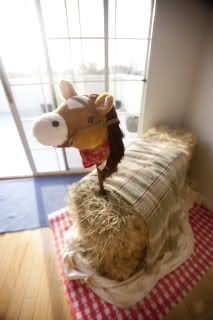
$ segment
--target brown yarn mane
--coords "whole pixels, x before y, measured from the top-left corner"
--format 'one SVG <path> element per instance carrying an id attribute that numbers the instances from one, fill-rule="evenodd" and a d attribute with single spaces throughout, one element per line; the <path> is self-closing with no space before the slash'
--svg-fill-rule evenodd
<path id="1" fill-rule="evenodd" d="M 110 149 L 110 153 L 105 166 L 102 172 L 103 178 L 104 179 L 112 174 L 117 171 L 117 167 L 119 162 L 120 162 L 124 155 L 125 148 L 124 147 L 123 140 L 124 135 L 121 129 L 120 128 L 119 123 L 115 123 L 113 124 L 108 126 L 108 140 Z M 106 118 L 108 120 L 116 119 L 117 117 L 117 113 L 114 106 L 113 107 L 110 112 L 107 113 Z"/>
<path id="2" fill-rule="evenodd" d="M 106 165 L 102 171 L 102 176 L 103 180 L 108 177 L 112 174 L 117 171 L 117 167 L 122 158 L 123 158 L 125 149 L 124 146 L 123 141 L 124 135 L 121 129 L 120 128 L 119 123 L 120 122 L 109 125 L 107 128 L 108 132 L 108 139 L 110 151 L 110 153 L 106 163 Z M 113 107 L 106 115 L 106 120 L 109 121 L 107 120 L 117 119 L 117 113 L 114 106 Z M 88 96 L 93 104 L 98 96 L 97 94 L 92 94 Z"/>

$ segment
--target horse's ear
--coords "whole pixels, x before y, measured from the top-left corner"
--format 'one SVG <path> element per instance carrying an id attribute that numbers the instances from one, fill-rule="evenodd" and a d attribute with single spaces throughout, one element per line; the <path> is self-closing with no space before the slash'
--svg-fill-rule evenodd
<path id="1" fill-rule="evenodd" d="M 62 95 L 66 100 L 72 97 L 73 96 L 77 96 L 77 94 L 73 86 L 68 81 L 62 80 L 59 85 L 61 92 Z"/>
<path id="2" fill-rule="evenodd" d="M 96 108 L 97 112 L 101 113 L 105 115 L 106 114 L 112 109 L 113 105 L 113 96 L 109 93 L 103 93 L 99 95 L 95 101 Z"/>

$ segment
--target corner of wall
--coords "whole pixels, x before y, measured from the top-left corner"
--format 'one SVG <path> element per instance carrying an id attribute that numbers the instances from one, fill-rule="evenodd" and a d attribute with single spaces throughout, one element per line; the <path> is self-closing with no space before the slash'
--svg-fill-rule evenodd
<path id="1" fill-rule="evenodd" d="M 177 0 L 169 1 L 159 0 L 157 3 L 150 58 L 150 62 L 144 106 L 143 132 L 151 127 L 159 124 L 178 125 L 182 125 L 186 111 L 186 107 L 188 107 L 192 89 L 192 83 L 196 69 L 196 65 L 200 51 L 200 45 L 203 34 L 203 30 L 205 25 L 206 11 L 202 6 L 200 8 L 200 2 L 195 0 L 182 2 Z"/>
<path id="2" fill-rule="evenodd" d="M 202 72 L 204 60 L 205 60 L 205 51 L 204 49 L 208 40 L 208 31 L 211 23 L 212 15 L 211 11 L 209 12 L 207 7 L 204 7 L 203 10 L 204 16 L 204 20 L 202 26 L 199 42 L 196 59 L 195 60 L 194 67 L 194 71 L 192 72 L 191 79 L 191 83 L 185 105 L 184 110 L 182 121 L 182 126 L 192 128 L 190 124 L 190 118 L 193 111 L 193 107 L 197 88 L 198 88 Z"/>

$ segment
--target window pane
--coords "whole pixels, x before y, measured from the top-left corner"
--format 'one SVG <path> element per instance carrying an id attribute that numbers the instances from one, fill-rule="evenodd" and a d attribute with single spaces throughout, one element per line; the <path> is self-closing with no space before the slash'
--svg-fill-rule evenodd
<path id="1" fill-rule="evenodd" d="M 99 80 L 92 82 L 72 82 L 78 95 L 90 94 L 95 93 L 99 94 L 103 92 L 104 92 L 104 81 L 100 79 L 101 80 Z M 59 87 L 57 84 L 55 87 L 57 98 L 58 104 L 61 104 L 63 100 L 63 98 L 60 92 Z"/>
<path id="2" fill-rule="evenodd" d="M 55 148 L 51 147 L 49 148 L 33 149 L 32 152 L 33 158 L 35 162 L 37 170 L 40 172 L 43 172 L 56 171 L 60 170 L 60 166 L 59 161 L 57 158 L 57 154 Z"/>
<path id="3" fill-rule="evenodd" d="M 151 11 L 151 0 L 124 0 L 126 1 L 120 0 L 109 0 L 109 37 L 132 38 L 147 38 L 148 36 L 149 27 Z"/>
<path id="4" fill-rule="evenodd" d="M 82 34 L 83 37 L 87 36 L 91 36 L 95 37 L 100 36 L 104 37 L 104 20 L 103 5 L 103 1 L 97 0 L 81 0 L 79 1 L 80 7 L 80 18 Z"/>
<path id="5" fill-rule="evenodd" d="M 51 111 L 52 107 L 53 107 L 48 85 L 28 85 L 24 86 L 12 86 L 12 90 L 16 103 L 16 104 L 28 141 L 29 144 L 32 149 L 37 148 L 46 148 L 40 144 L 34 137 L 32 133 L 32 124 L 35 119 L 40 115 L 45 112 Z"/>
<path id="6" fill-rule="evenodd" d="M 71 37 L 104 37 L 104 20 L 103 5 L 103 1 L 97 0 L 79 0 L 79 8 L 78 5 L 78 0 L 74 0 L 70 1 L 67 1 L 67 8 L 69 20 L 69 28 Z"/>
<path id="7" fill-rule="evenodd" d="M 66 1 L 68 18 L 68 23 L 70 35 L 72 37 L 80 37 L 81 35 L 80 15 L 79 12 L 78 0 L 73 0 L 69 1 Z M 79 4 L 80 6 L 80 1 Z"/>
<path id="8" fill-rule="evenodd" d="M 40 34 L 40 29 L 36 13 L 35 4 L 34 0 L 25 1 L 27 0 L 12 1 L 14 0 L 10 0 L 6 1 L 0 1 L 0 27 L 1 49 L 1 54 L 9 79 L 10 83 L 18 83 L 40 81 L 45 75 L 46 70 L 45 65 L 42 44 Z"/>
<path id="9" fill-rule="evenodd" d="M 76 39 L 68 40 L 61 39 L 59 40 L 49 40 L 49 49 L 51 64 L 54 74 L 56 81 L 65 78 L 69 78 L 73 80 L 84 81 L 84 80 L 89 81 L 93 80 L 97 75 L 99 76 L 104 74 L 104 40 L 80 40 Z"/>
<path id="10" fill-rule="evenodd" d="M 95 93 L 99 94 L 103 92 L 104 92 L 104 83 L 100 78 L 99 82 L 98 80 L 94 82 L 90 82 L 78 83 L 74 84 L 76 89 L 79 94 L 90 94 Z"/>
<path id="11" fill-rule="evenodd" d="M 46 111 L 51 111 L 46 109 L 49 109 L 51 104 L 52 107 L 52 101 L 50 93 L 49 86 L 45 84 L 40 84 L 42 85 L 17 85 L 11 86 L 12 90 L 16 103 L 18 109 L 20 114 L 21 118 L 38 116 L 39 115 Z"/>
<path id="12" fill-rule="evenodd" d="M 42 14 L 45 26 L 45 30 L 47 35 L 47 37 L 66 37 L 68 36 L 67 27 L 66 17 L 65 4 L 63 0 L 43 0 L 41 1 L 42 9 Z"/>
<path id="13" fill-rule="evenodd" d="M 76 37 L 103 37 L 104 33 L 103 6 L 103 1 L 97 0 L 73 0 L 69 1 L 57 0 L 42 0 L 42 12 L 44 19 L 45 26 L 47 37 L 58 38 L 69 37 L 67 36 Z M 67 21 L 68 16 L 68 22 L 69 32 L 68 34 Z M 67 9 L 67 17 L 66 14 L 66 7 Z"/>
<path id="14" fill-rule="evenodd" d="M 82 160 L 80 155 L 79 150 L 78 150 L 74 148 L 66 148 L 66 152 L 68 163 L 68 167 L 71 169 L 80 169 L 84 168 L 82 164 Z"/>
<path id="15" fill-rule="evenodd" d="M 144 77 L 145 64 L 146 60 L 147 42 L 146 40 L 109 40 L 109 58 L 110 72 L 112 77 L 116 75 L 116 79 L 130 79 L 129 76 L 133 79 L 140 79 Z"/>
<path id="16" fill-rule="evenodd" d="M 138 122 L 139 116 L 134 116 L 130 115 L 127 113 L 118 112 L 118 116 L 120 121 L 120 126 L 124 134 L 124 142 L 125 146 L 127 145 L 136 139 L 138 135 L 137 132 L 138 126 Z"/>
<path id="17" fill-rule="evenodd" d="M 0 177 L 13 176 L 25 175 L 32 174 L 25 152 L 23 147 L 17 130 L 13 119 L 10 112 L 8 105 L 1 83 L 0 84 L 0 143 L 1 157 L 0 164 L 1 162 L 0 169 Z"/>
<path id="18" fill-rule="evenodd" d="M 35 138 L 32 133 L 32 125 L 35 118 L 45 112 L 51 111 L 53 107 L 52 102 L 48 85 L 29 85 L 23 86 L 19 86 L 12 86 L 13 93 L 20 116 L 31 151 L 38 172 L 52 171 L 57 170 L 64 170 L 63 160 L 62 157 L 61 150 L 57 150 L 52 147 L 47 147 L 39 143 Z"/>
<path id="19" fill-rule="evenodd" d="M 130 114 L 138 114 L 140 113 L 141 105 L 141 101 L 143 90 L 143 83 L 140 81 L 111 81 L 110 84 L 110 92 L 113 94 L 117 108 L 120 112 L 126 112 Z"/>

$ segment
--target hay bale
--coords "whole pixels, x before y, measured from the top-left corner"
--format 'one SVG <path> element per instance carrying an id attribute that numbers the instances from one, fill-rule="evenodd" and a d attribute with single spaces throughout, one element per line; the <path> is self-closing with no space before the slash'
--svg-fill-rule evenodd
<path id="1" fill-rule="evenodd" d="M 92 267 L 101 275 L 114 280 L 121 281 L 126 280 L 140 268 L 144 257 L 148 239 L 148 231 L 142 215 L 137 212 L 134 207 L 127 202 L 120 196 L 114 192 L 106 190 L 106 196 L 100 196 L 97 182 L 90 180 L 84 180 L 72 185 L 69 190 L 69 202 L 70 212 L 75 226 L 78 230 L 78 238 L 75 242 L 75 248 L 76 252 L 80 252 L 89 262 Z"/>
<path id="2" fill-rule="evenodd" d="M 107 190 L 105 196 L 99 195 L 99 187 L 97 182 L 91 179 L 85 179 L 71 186 L 69 190 L 69 202 L 70 214 L 74 223 L 76 235 L 74 245 L 71 250 L 80 253 L 99 274 L 110 279 L 119 281 L 123 281 L 127 279 L 142 267 L 143 262 L 145 259 L 146 248 L 148 244 L 148 229 L 141 213 L 139 212 L 123 198 L 115 192 Z M 191 159 L 196 140 L 191 133 L 183 129 L 172 129 L 168 127 L 151 128 L 144 136 L 144 139 L 161 144 L 170 145 L 184 152 L 190 162 Z"/>
<path id="3" fill-rule="evenodd" d="M 184 153 L 187 156 L 189 163 L 192 158 L 194 148 L 196 144 L 196 139 L 194 135 L 189 131 L 183 128 L 173 128 L 166 126 L 158 126 L 160 127 L 155 127 L 150 129 L 143 135 L 144 139 L 148 140 L 152 142 L 168 145 L 170 145 L 176 148 Z"/>

